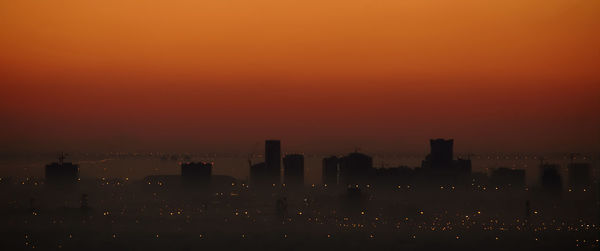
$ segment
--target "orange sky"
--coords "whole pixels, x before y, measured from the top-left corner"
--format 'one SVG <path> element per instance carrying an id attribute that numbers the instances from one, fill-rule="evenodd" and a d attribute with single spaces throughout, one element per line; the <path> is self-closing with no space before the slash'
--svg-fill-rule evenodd
<path id="1" fill-rule="evenodd" d="M 359 147 L 371 151 L 425 152 L 429 137 L 451 137 L 457 139 L 457 151 L 600 151 L 600 0 L 383 0 L 379 1 L 365 0 L 109 0 L 99 1 L 61 0 L 10 1 L 2 0 L 0 4 L 0 115 L 0 151 L 117 150 L 251 151 L 254 144 L 268 138 L 281 138 L 287 151 L 346 151 Z"/>

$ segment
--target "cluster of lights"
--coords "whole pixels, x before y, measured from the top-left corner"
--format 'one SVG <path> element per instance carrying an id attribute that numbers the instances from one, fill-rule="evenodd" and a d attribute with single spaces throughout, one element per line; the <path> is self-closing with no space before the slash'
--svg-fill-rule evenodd
<path id="1" fill-rule="evenodd" d="M 533 220 L 526 221 L 516 218 L 514 222 L 508 221 L 504 223 L 501 219 L 488 216 L 479 210 L 469 211 L 466 215 L 457 213 L 458 219 L 446 219 L 431 211 L 417 210 L 410 213 L 412 218 L 404 217 L 398 223 L 394 221 L 392 226 L 398 229 L 402 226 L 417 226 L 417 231 L 410 232 L 429 231 L 461 231 L 468 229 L 495 231 L 497 235 L 491 235 L 496 240 L 504 240 L 500 232 L 509 231 L 530 231 L 534 232 L 553 231 L 598 231 L 599 227 L 594 224 L 587 223 L 582 219 L 575 224 L 554 220 L 547 222 L 541 221 L 542 212 L 538 209 L 533 209 L 531 218 L 539 220 L 534 222 Z M 337 221 L 336 210 L 330 210 L 331 216 L 323 215 L 316 211 L 305 208 L 297 208 L 296 213 L 285 219 L 289 222 L 302 222 L 324 224 L 328 222 L 328 217 L 336 218 L 336 226 L 345 231 L 363 231 L 368 238 L 374 239 L 376 234 L 372 230 L 381 224 L 386 224 L 386 220 L 393 221 L 378 214 L 377 210 L 372 208 L 368 212 L 366 208 L 359 212 L 360 216 L 355 213 L 350 217 L 343 217 L 343 221 Z M 166 216 L 184 215 L 189 219 L 191 213 L 198 212 L 203 213 L 203 209 L 189 210 L 185 215 L 182 208 L 173 209 L 164 204 Z M 598 245 L 598 240 L 579 239 L 575 241 L 578 247 L 585 245 Z M 233 209 L 233 215 L 251 218 L 248 209 Z M 459 241 L 469 235 L 454 235 L 455 232 L 449 233 Z M 455 190 L 454 186 L 440 186 L 440 190 Z M 116 233 L 111 233 L 112 239 L 123 238 Z M 410 185 L 398 186 L 398 189 L 411 189 Z M 217 200 L 227 193 L 216 192 Z M 111 215 L 110 210 L 104 210 L 102 215 L 107 216 Z M 240 196 L 239 192 L 230 192 L 229 196 Z M 62 220 L 53 220 L 52 224 L 62 224 Z M 249 233 L 242 233 L 241 238 L 248 238 Z M 102 183 L 108 184 L 108 179 L 102 178 Z M 31 240 L 26 240 L 27 245 L 33 245 Z M 408 237 L 415 239 L 417 235 L 413 234 Z M 119 186 L 119 181 L 110 181 Z M 332 234 L 326 234 L 327 238 L 332 238 Z M 33 215 L 38 215 L 37 211 L 32 211 Z M 203 238 L 205 234 L 199 234 L 199 238 Z M 371 189 L 370 183 L 364 186 Z M 162 182 L 157 182 L 158 186 L 162 186 Z M 305 198 L 303 202 L 307 203 L 309 199 Z M 288 238 L 287 232 L 282 238 Z M 225 222 L 229 222 L 229 218 L 225 218 Z M 242 182 L 241 187 L 247 187 Z M 161 207 L 161 217 L 164 209 Z M 232 186 L 239 185 L 232 182 Z M 534 239 L 539 241 L 539 236 Z M 322 187 L 328 187 L 325 183 Z M 481 189 L 486 190 L 485 185 Z M 138 212 L 144 212 L 143 208 Z M 69 234 L 69 240 L 73 235 Z M 157 233 L 155 238 L 160 237 Z M 359 187 L 357 184 L 352 187 Z M 500 189 L 495 186 L 495 190 Z M 548 212 L 543 212 L 548 216 Z M 232 216 L 232 220 L 237 218 Z M 252 218 L 254 223 L 256 218 Z M 135 223 L 139 223 L 138 218 Z"/>

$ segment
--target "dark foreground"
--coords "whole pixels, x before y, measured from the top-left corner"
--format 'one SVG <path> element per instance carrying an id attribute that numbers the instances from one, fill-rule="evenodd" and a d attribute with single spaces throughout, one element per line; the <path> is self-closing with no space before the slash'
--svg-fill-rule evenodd
<path id="1" fill-rule="evenodd" d="M 0 250 L 42 249 L 91 250 L 228 250 L 236 249 L 249 250 L 507 250 L 597 250 L 599 236 L 597 195 L 593 191 L 567 192 L 552 196 L 531 190 L 507 191 L 491 189 L 462 190 L 449 188 L 383 187 L 364 187 L 360 195 L 348 195 L 345 188 L 317 186 L 293 191 L 281 188 L 252 189 L 242 184 L 208 188 L 204 187 L 184 188 L 163 183 L 149 184 L 115 179 L 110 180 L 83 181 L 75 187 L 67 189 L 51 189 L 40 182 L 4 182 L 1 186 Z M 81 207 L 82 193 L 87 194 L 88 207 Z"/>

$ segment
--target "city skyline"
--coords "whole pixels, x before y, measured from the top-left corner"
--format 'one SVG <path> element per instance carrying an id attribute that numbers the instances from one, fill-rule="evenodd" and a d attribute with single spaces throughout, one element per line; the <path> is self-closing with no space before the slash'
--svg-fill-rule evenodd
<path id="1" fill-rule="evenodd" d="M 597 250 L 600 246 L 600 43 L 600 0 L 84 0 L 3 0 L 0 9 L 0 250 L 389 250 L 532 251 Z"/>

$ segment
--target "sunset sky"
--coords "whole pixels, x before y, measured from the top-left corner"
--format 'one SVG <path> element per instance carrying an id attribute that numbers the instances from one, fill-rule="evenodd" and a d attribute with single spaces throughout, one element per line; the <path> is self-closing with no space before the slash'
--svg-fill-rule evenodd
<path id="1" fill-rule="evenodd" d="M 594 0 L 165 0 L 0 0 L 0 152 L 46 151 L 253 151 L 257 143 L 269 138 L 282 139 L 284 151 L 321 152 L 344 152 L 359 147 L 367 151 L 422 153 L 427 150 L 429 137 L 455 138 L 457 152 L 500 152 L 600 151 L 600 1 Z"/>

